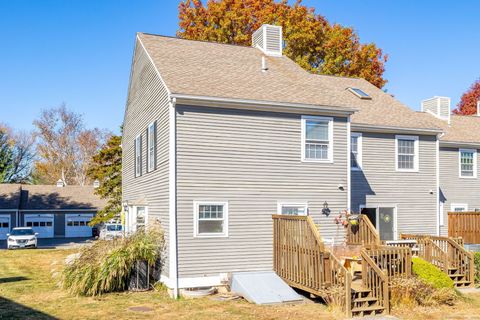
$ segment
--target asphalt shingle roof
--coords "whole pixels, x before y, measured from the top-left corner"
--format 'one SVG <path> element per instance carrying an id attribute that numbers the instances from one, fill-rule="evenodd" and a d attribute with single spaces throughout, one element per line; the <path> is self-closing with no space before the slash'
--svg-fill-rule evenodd
<path id="1" fill-rule="evenodd" d="M 70 186 L 60 187 L 49 185 L 30 185 L 8 184 L 0 184 L 0 209 L 40 210 L 57 209 L 101 209 L 106 205 L 106 201 L 95 195 L 93 186 Z"/>
<path id="2" fill-rule="evenodd" d="M 359 109 L 352 117 L 353 124 L 422 129 L 439 129 L 435 120 L 428 115 L 419 114 L 363 79 L 310 74 L 285 56 L 279 57 L 265 56 L 268 72 L 261 72 L 261 59 L 264 54 L 256 48 L 182 39 L 139 33 L 138 37 L 170 91 L 179 94 L 224 98 L 256 100 L 338 107 Z M 370 100 L 362 100 L 346 89 L 349 87 L 360 88 L 373 98 Z"/>
<path id="3" fill-rule="evenodd" d="M 440 139 L 441 141 L 452 142 L 458 142 L 480 144 L 480 117 L 472 115 L 467 116 L 459 115 L 451 115 L 450 124 L 445 120 L 436 119 L 433 115 L 427 114 L 436 120 L 438 124 L 444 131 L 444 135 Z"/>

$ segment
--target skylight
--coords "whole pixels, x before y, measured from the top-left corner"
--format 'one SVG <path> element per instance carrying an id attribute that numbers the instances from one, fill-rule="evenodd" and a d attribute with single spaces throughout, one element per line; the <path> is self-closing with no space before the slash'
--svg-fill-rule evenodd
<path id="1" fill-rule="evenodd" d="M 371 99 L 371 97 L 366 93 L 360 89 L 356 88 L 349 87 L 348 90 L 354 94 L 358 97 L 362 99 Z"/>

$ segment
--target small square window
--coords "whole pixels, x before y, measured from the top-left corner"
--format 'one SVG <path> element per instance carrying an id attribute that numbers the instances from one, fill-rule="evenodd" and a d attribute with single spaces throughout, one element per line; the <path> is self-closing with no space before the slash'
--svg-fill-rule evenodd
<path id="1" fill-rule="evenodd" d="M 31 221 L 27 221 L 26 224 L 27 227 L 32 227 L 32 222 Z"/>
<path id="2" fill-rule="evenodd" d="M 195 229 L 194 236 L 228 236 L 227 228 L 228 229 L 227 221 L 228 209 L 228 205 L 224 202 L 218 203 L 194 202 L 195 224 Z"/>
<path id="3" fill-rule="evenodd" d="M 51 221 L 47 221 L 46 224 L 47 227 L 52 227 L 52 222 Z"/>

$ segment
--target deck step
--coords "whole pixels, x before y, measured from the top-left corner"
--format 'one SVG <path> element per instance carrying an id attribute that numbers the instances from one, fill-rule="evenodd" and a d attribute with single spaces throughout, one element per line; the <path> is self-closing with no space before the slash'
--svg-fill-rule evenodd
<path id="1" fill-rule="evenodd" d="M 471 285 L 472 282 L 470 281 L 454 281 L 454 285 L 457 287 L 458 286 L 467 286 Z"/>
<path id="2" fill-rule="evenodd" d="M 363 297 L 361 298 L 356 298 L 352 300 L 354 303 L 365 302 L 373 302 L 378 301 L 378 299 L 374 297 Z"/>
<path id="3" fill-rule="evenodd" d="M 352 290 L 356 292 L 369 293 L 371 292 L 371 290 L 363 286 L 362 284 L 358 283 L 352 283 L 351 288 Z"/>
<path id="4" fill-rule="evenodd" d="M 449 277 L 453 278 L 456 277 L 463 277 L 466 275 L 464 274 L 449 274 Z"/>
<path id="5" fill-rule="evenodd" d="M 370 306 L 366 307 L 358 307 L 351 309 L 352 313 L 363 312 L 377 311 L 381 311 L 385 309 L 384 307 L 380 306 Z"/>

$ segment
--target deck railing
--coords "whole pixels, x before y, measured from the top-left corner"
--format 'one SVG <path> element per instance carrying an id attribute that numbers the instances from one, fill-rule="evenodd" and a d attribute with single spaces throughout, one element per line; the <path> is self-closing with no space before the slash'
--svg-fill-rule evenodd
<path id="1" fill-rule="evenodd" d="M 412 264 L 411 257 L 412 259 L 412 252 L 411 248 L 407 247 L 402 247 L 378 245 L 372 245 L 370 246 L 365 246 L 364 250 L 380 269 L 386 271 L 388 278 L 399 277 L 407 277 L 411 276 L 412 272 L 411 266 Z"/>
<path id="2" fill-rule="evenodd" d="M 378 303 L 385 308 L 386 314 L 390 313 L 389 312 L 389 298 L 388 277 L 387 273 L 381 270 L 380 268 L 367 252 L 366 249 L 362 249 L 361 253 L 362 261 L 362 282 L 364 286 L 368 288 L 372 292 L 372 296 L 378 299 Z"/>
<path id="3" fill-rule="evenodd" d="M 425 260 L 435 265 L 448 274 L 450 268 L 457 269 L 458 274 L 463 274 L 465 277 L 465 281 L 470 282 L 473 286 L 474 280 L 474 258 L 472 253 L 468 251 L 463 247 L 461 238 L 453 238 L 437 236 L 422 235 L 402 234 L 401 239 L 409 239 L 416 240 L 419 248 L 419 256 Z"/>
<path id="4" fill-rule="evenodd" d="M 379 244 L 381 243 L 379 234 L 369 219 L 366 215 L 359 215 L 358 224 L 352 225 L 350 222 L 347 226 L 347 244 L 352 245 L 362 245 Z"/>
<path id="5" fill-rule="evenodd" d="M 448 233 L 449 237 L 462 237 L 466 243 L 475 244 L 480 244 L 480 212 L 448 212 Z"/>
<path id="6" fill-rule="evenodd" d="M 335 256 L 326 250 L 318 230 L 311 217 L 307 216 L 272 215 L 274 232 L 274 271 L 287 283 L 291 286 L 311 293 L 320 296 L 325 296 L 325 290 L 331 287 L 337 287 L 341 288 L 343 297 L 342 304 L 347 316 L 351 316 L 351 275 L 341 263 L 337 260 Z"/>

